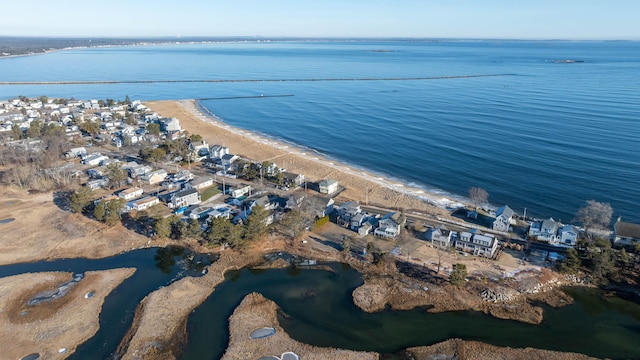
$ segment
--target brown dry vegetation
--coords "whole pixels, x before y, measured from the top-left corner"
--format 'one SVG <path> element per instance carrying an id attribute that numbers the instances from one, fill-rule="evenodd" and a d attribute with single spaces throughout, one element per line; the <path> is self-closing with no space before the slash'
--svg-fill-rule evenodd
<path id="1" fill-rule="evenodd" d="M 9 187 L 0 187 L 0 220 L 14 217 L 14 221 L 0 225 L 0 231 L 3 235 L 0 244 L 0 265 L 7 264 L 58 258 L 72 258 L 77 257 L 98 258 L 110 256 L 129 250 L 150 245 L 149 239 L 128 230 L 121 225 L 110 227 L 81 215 L 63 210 L 54 203 L 53 192 L 30 194 L 26 191 Z"/>
<path id="2" fill-rule="evenodd" d="M 527 360 L 534 359 L 557 360 L 582 360 L 595 359 L 585 355 L 579 354 L 536 349 L 532 348 L 520 348 L 500 347 L 473 341 L 465 341 L 458 339 L 452 339 L 430 346 L 408 348 L 407 352 L 412 355 L 414 360 L 450 359 L 465 360 Z"/>
<path id="3" fill-rule="evenodd" d="M 77 346 L 95 334 L 99 328 L 98 319 L 105 297 L 123 281 L 134 273 L 136 269 L 125 268 L 94 272 L 90 272 L 63 297 L 31 306 L 27 302 L 43 291 L 55 289 L 63 283 L 72 279 L 72 273 L 32 273 L 0 278 L 0 347 L 3 351 L 0 357 L 8 359 L 17 359 L 31 353 L 39 353 L 42 359 L 62 359 L 74 352 Z M 83 296 L 89 292 L 95 292 L 89 299 Z M 67 348 L 66 352 L 58 352 L 63 348 Z M 25 316 L 19 314 L 29 311 Z"/>
<path id="4" fill-rule="evenodd" d="M 312 360 L 355 360 L 378 359 L 379 354 L 371 352 L 364 352 L 317 347 L 301 343 L 290 338 L 280 326 L 277 320 L 278 307 L 274 302 L 265 298 L 261 294 L 253 293 L 246 296 L 234 312 L 229 321 L 230 343 L 222 360 L 235 360 L 256 359 L 262 356 L 274 355 L 279 356 L 284 352 L 291 351 L 297 354 L 301 359 Z M 276 333 L 270 337 L 258 339 L 251 339 L 249 335 L 252 331 L 262 327 L 272 327 L 276 329 Z"/>

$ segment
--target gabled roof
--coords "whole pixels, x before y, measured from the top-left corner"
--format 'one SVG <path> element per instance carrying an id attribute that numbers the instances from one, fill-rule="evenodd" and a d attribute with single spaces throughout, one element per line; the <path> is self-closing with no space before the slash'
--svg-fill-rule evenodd
<path id="1" fill-rule="evenodd" d="M 555 229 L 558 224 L 553 218 L 550 218 L 543 221 L 542 220 L 541 228 L 551 229 Z"/>
<path id="2" fill-rule="evenodd" d="M 512 218 L 514 211 L 507 205 L 505 205 L 496 210 L 496 217 L 502 216 L 506 218 Z"/>
<path id="3" fill-rule="evenodd" d="M 183 197 L 196 193 L 198 193 L 197 189 L 193 188 L 188 188 L 190 189 L 185 189 L 177 192 L 173 195 L 176 197 Z"/>
<path id="4" fill-rule="evenodd" d="M 630 223 L 619 221 L 615 225 L 615 232 L 616 236 L 631 238 L 640 238 L 640 224 Z"/>

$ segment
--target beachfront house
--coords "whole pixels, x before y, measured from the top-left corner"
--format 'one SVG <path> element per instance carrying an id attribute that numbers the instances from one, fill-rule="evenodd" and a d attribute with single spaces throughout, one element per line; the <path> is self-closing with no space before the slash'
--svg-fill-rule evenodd
<path id="1" fill-rule="evenodd" d="M 312 214 L 317 218 L 321 218 L 329 214 L 334 210 L 334 206 L 335 200 L 332 198 L 323 197 L 319 196 L 308 196 L 305 203 L 304 202 L 303 211 Z"/>
<path id="2" fill-rule="evenodd" d="M 553 244 L 557 242 L 557 234 L 560 224 L 552 218 L 532 223 L 528 232 L 528 236 L 537 240 L 547 242 Z"/>
<path id="3" fill-rule="evenodd" d="M 564 225 L 558 229 L 558 233 L 557 240 L 559 244 L 569 246 L 576 246 L 577 240 L 579 234 L 578 230 L 575 226 L 571 225 Z"/>
<path id="4" fill-rule="evenodd" d="M 496 212 L 496 217 L 492 224 L 492 229 L 496 231 L 506 232 L 510 231 L 510 229 L 513 219 L 514 211 L 507 205 L 500 207 Z"/>
<path id="5" fill-rule="evenodd" d="M 443 225 L 438 225 L 437 227 L 431 228 L 427 231 L 425 235 L 427 240 L 436 246 L 442 248 L 447 248 L 451 245 L 452 231 L 448 229 Z"/>
<path id="6" fill-rule="evenodd" d="M 304 175 L 295 173 L 287 172 L 286 171 L 282 173 L 283 175 L 283 182 L 285 187 L 294 188 L 300 186 L 304 184 Z"/>
<path id="7" fill-rule="evenodd" d="M 349 226 L 352 217 L 360 213 L 362 210 L 358 202 L 347 202 L 340 206 L 337 210 L 337 216 L 336 220 L 338 225 L 345 227 Z"/>
<path id="8" fill-rule="evenodd" d="M 221 157 L 221 163 L 226 172 L 227 171 L 228 171 L 233 163 L 234 162 L 239 159 L 239 156 L 232 154 L 226 154 Z"/>
<path id="9" fill-rule="evenodd" d="M 160 121 L 160 126 L 162 131 L 165 132 L 170 132 L 181 131 L 181 127 L 177 118 L 166 118 L 161 120 Z"/>
<path id="10" fill-rule="evenodd" d="M 482 256 L 493 259 L 496 254 L 498 246 L 498 242 L 496 238 L 488 234 L 478 234 L 475 228 L 469 232 L 461 232 L 459 236 L 455 241 L 455 249 L 463 251 L 478 256 Z"/>
<path id="11" fill-rule="evenodd" d="M 225 155 L 229 154 L 229 150 L 228 148 L 221 145 L 212 145 L 209 151 L 209 155 L 211 159 L 220 159 Z"/>
<path id="12" fill-rule="evenodd" d="M 625 246 L 629 246 L 635 243 L 640 243 L 640 224 L 629 223 L 621 221 L 621 217 L 619 217 L 614 225 L 613 242 L 614 246 L 620 245 Z"/>
<path id="13" fill-rule="evenodd" d="M 374 231 L 374 235 L 381 237 L 388 238 L 394 238 L 399 235 L 401 225 L 392 218 L 393 214 L 394 213 L 390 213 L 378 221 L 378 227 Z"/>
<path id="14" fill-rule="evenodd" d="M 323 180 L 319 182 L 319 192 L 323 194 L 331 194 L 337 191 L 338 187 L 338 181 L 334 180 Z"/>

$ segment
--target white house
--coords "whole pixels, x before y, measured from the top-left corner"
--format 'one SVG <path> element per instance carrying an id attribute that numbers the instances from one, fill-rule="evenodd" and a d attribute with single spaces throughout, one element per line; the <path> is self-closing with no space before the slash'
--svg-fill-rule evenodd
<path id="1" fill-rule="evenodd" d="M 553 244 L 557 242 L 557 234 L 560 224 L 553 219 L 554 218 L 550 218 L 545 220 L 532 223 L 528 233 L 529 237 L 535 237 L 537 240 L 547 242 Z"/>
<path id="2" fill-rule="evenodd" d="M 131 188 L 125 189 L 118 193 L 118 197 L 128 201 L 131 200 L 135 199 L 141 196 L 144 192 L 145 191 L 141 188 L 135 187 Z"/>
<path id="3" fill-rule="evenodd" d="M 426 234 L 426 239 L 436 246 L 443 248 L 448 248 L 451 244 L 452 232 L 443 225 L 439 225 L 434 228 L 429 229 Z"/>
<path id="4" fill-rule="evenodd" d="M 575 226 L 571 225 L 565 225 L 560 227 L 558 231 L 557 242 L 558 240 L 559 244 L 570 246 L 576 246 L 577 240 L 579 234 L 578 230 Z"/>
<path id="5" fill-rule="evenodd" d="M 229 154 L 229 150 L 228 148 L 221 145 L 212 145 L 210 149 L 209 154 L 210 158 L 215 159 L 220 159 L 225 155 Z"/>
<path id="6" fill-rule="evenodd" d="M 196 189 L 201 190 L 211 186 L 214 184 L 213 178 L 209 177 L 200 177 L 190 181 L 191 186 Z"/>
<path id="7" fill-rule="evenodd" d="M 323 194 L 331 194 L 338 190 L 338 181 L 334 180 L 323 180 L 319 182 L 319 192 Z"/>
<path id="8" fill-rule="evenodd" d="M 87 154 L 87 152 L 86 148 L 82 147 L 78 147 L 74 148 L 69 149 L 65 155 L 68 158 L 81 157 Z"/>
<path id="9" fill-rule="evenodd" d="M 232 154 L 226 154 L 221 157 L 221 163 L 223 167 L 227 170 L 228 170 L 235 160 L 239 159 L 239 156 Z"/>
<path id="10" fill-rule="evenodd" d="M 166 132 L 175 131 L 180 131 L 181 129 L 178 118 L 165 118 L 160 121 L 161 130 Z"/>
<path id="11" fill-rule="evenodd" d="M 108 157 L 96 152 L 90 154 L 83 157 L 82 162 L 83 164 L 95 166 L 99 165 L 102 161 L 109 159 Z"/>
<path id="12" fill-rule="evenodd" d="M 150 196 L 140 199 L 136 200 L 132 202 L 130 208 L 140 211 L 145 210 L 161 202 L 157 196 Z"/>
<path id="13" fill-rule="evenodd" d="M 624 245 L 628 246 L 640 242 L 640 224 L 636 224 L 632 223 L 622 222 L 619 216 L 614 226 L 614 233 L 613 235 L 614 245 Z"/>
<path id="14" fill-rule="evenodd" d="M 196 189 L 190 188 L 191 189 L 186 189 L 173 193 L 170 200 L 168 206 L 172 208 L 179 208 L 200 203 L 201 201 L 200 195 Z"/>
<path id="15" fill-rule="evenodd" d="M 478 256 L 482 256 L 490 258 L 494 258 L 498 246 L 498 242 L 496 238 L 491 235 L 483 234 L 477 234 L 475 229 L 470 232 L 462 232 L 455 242 L 455 248 Z"/>
<path id="16" fill-rule="evenodd" d="M 374 235 L 387 238 L 393 238 L 400 234 L 400 225 L 393 220 L 390 216 L 386 217 L 378 221 L 378 227 L 374 231 Z"/>
<path id="17" fill-rule="evenodd" d="M 492 229 L 496 231 L 508 232 L 512 223 L 514 213 L 512 209 L 507 205 L 506 205 L 499 208 L 496 212 L 496 217 L 492 225 Z"/>
<path id="18" fill-rule="evenodd" d="M 235 186 L 231 186 L 228 188 L 228 192 L 230 196 L 237 199 L 238 198 L 244 195 L 245 195 L 249 194 L 251 190 L 251 186 L 249 185 L 243 184 L 239 184 Z"/>
<path id="19" fill-rule="evenodd" d="M 163 169 L 159 169 L 148 173 L 141 176 L 141 179 L 151 185 L 157 184 L 162 182 L 168 175 L 167 171 Z"/>

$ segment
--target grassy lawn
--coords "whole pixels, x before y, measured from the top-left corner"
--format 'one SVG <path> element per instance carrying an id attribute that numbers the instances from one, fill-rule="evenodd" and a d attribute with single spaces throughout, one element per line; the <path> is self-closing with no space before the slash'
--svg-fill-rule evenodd
<path id="1" fill-rule="evenodd" d="M 201 200 L 204 201 L 208 200 L 208 199 L 217 194 L 221 192 L 216 186 L 211 186 L 203 191 L 201 195 Z"/>

